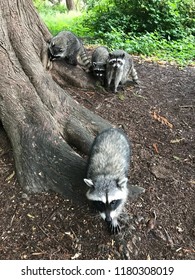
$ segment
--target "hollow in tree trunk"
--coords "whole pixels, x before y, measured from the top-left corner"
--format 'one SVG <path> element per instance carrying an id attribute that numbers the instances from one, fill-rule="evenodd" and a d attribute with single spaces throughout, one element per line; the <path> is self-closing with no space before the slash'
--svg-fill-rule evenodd
<path id="1" fill-rule="evenodd" d="M 41 57 L 46 48 L 46 42 L 51 36 L 48 30 L 42 22 L 34 8 L 31 0 L 1 0 L 0 5 L 0 62 L 1 66 L 0 73 L 0 119 L 11 142 L 15 161 L 16 175 L 21 186 L 25 191 L 34 192 L 38 192 L 52 190 L 59 192 L 69 198 L 78 198 L 84 197 L 85 187 L 83 181 L 85 175 L 86 161 L 80 154 L 88 154 L 92 142 L 95 135 L 100 131 L 112 125 L 80 105 L 69 96 L 67 86 L 74 85 L 78 87 L 88 87 L 93 88 L 93 84 L 87 74 L 80 67 L 69 66 L 59 62 L 55 62 L 51 71 L 46 71 L 42 64 Z"/>

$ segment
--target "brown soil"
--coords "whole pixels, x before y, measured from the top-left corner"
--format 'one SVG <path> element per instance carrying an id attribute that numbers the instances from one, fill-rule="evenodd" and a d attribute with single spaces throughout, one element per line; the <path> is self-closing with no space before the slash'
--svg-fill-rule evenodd
<path id="1" fill-rule="evenodd" d="M 141 87 L 129 87 L 119 94 L 80 91 L 71 89 L 72 95 L 82 104 L 117 126 L 122 126 L 131 140 L 133 153 L 129 177 L 130 185 L 143 187 L 146 191 L 133 200 L 130 198 L 126 206 L 126 214 L 121 217 L 122 229 L 121 233 L 115 236 L 109 234 L 104 221 L 86 205 L 81 207 L 74 204 L 55 193 L 25 194 L 20 187 L 15 176 L 12 151 L 2 128 L 0 130 L 0 239 L 0 259 L 195 259 L 195 180 L 194 165 L 195 147 L 194 143 L 195 129 L 195 68 L 189 67 L 182 69 L 172 65 L 145 61 L 135 58 L 135 64 L 141 83 Z"/>

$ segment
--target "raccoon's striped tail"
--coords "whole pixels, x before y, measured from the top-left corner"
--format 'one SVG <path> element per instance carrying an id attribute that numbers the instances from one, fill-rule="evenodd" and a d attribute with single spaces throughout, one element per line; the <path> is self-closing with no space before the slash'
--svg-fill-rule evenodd
<path id="1" fill-rule="evenodd" d="M 135 83 L 139 83 L 139 80 L 137 75 L 137 71 L 135 69 L 133 63 L 131 69 L 130 74 L 132 78 Z"/>
<path id="2" fill-rule="evenodd" d="M 90 70 L 92 65 L 90 60 L 88 56 L 84 47 L 83 47 L 80 52 L 78 58 L 77 57 L 78 62 L 80 65 L 85 67 L 85 69 L 89 70 L 89 68 Z"/>

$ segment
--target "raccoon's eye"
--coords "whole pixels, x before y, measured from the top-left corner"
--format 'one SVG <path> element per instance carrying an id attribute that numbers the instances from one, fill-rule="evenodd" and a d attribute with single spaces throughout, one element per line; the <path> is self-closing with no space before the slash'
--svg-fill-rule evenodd
<path id="1" fill-rule="evenodd" d="M 121 67 L 123 64 L 123 63 L 124 62 L 120 61 L 118 62 Z"/>
<path id="2" fill-rule="evenodd" d="M 122 200 L 120 199 L 116 200 L 114 200 L 110 202 L 110 206 L 112 210 L 114 210 L 121 204 Z"/>
<path id="3" fill-rule="evenodd" d="M 116 205 L 115 204 L 117 200 L 113 200 L 113 202 L 112 200 L 110 204 L 112 205 Z"/>
<path id="4" fill-rule="evenodd" d="M 105 204 L 101 201 L 93 201 L 93 203 L 96 209 L 100 211 L 101 212 L 105 211 Z"/>

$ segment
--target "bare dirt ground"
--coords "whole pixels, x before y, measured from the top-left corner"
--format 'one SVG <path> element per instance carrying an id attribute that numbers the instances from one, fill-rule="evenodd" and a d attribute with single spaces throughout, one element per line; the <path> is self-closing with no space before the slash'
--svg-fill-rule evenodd
<path id="1" fill-rule="evenodd" d="M 141 259 L 195 259 L 195 133 L 195 68 L 189 67 L 182 69 L 172 65 L 160 63 L 154 63 L 135 58 L 135 64 L 141 83 L 141 87 L 129 87 L 119 94 L 92 92 L 71 89 L 72 95 L 82 104 L 117 126 L 122 126 L 131 140 L 133 153 L 129 177 L 130 185 L 143 187 L 146 191 L 133 200 L 130 198 L 126 206 L 126 215 L 121 217 L 122 231 L 117 236 L 110 235 L 103 220 L 86 205 L 79 207 L 55 193 L 25 194 L 20 187 L 15 176 L 12 151 L 2 127 L 0 133 L 0 259 Z"/>

